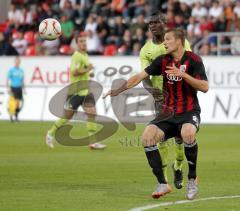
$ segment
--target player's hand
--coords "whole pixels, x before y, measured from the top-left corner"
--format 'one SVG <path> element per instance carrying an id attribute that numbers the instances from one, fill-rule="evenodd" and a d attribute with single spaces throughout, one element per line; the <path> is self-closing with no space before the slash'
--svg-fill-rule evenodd
<path id="1" fill-rule="evenodd" d="M 90 70 L 94 69 L 93 68 L 93 65 L 91 64 L 90 64 L 86 67 Z"/>
<path id="2" fill-rule="evenodd" d="M 95 77 L 93 76 L 95 75 L 93 71 L 91 70 L 89 73 L 90 78 L 91 77 Z"/>
<path id="3" fill-rule="evenodd" d="M 112 96 L 110 97 L 116 96 L 120 93 L 119 92 L 118 90 L 110 90 L 102 97 L 104 99 L 108 96 Z"/>
<path id="4" fill-rule="evenodd" d="M 182 77 L 183 76 L 183 72 L 181 72 L 179 68 L 176 67 L 174 63 L 173 64 L 172 66 L 166 66 L 167 70 L 165 71 L 168 75 L 173 76 L 177 76 Z"/>
<path id="5" fill-rule="evenodd" d="M 10 96 L 12 94 L 11 89 L 7 89 L 7 92 Z"/>

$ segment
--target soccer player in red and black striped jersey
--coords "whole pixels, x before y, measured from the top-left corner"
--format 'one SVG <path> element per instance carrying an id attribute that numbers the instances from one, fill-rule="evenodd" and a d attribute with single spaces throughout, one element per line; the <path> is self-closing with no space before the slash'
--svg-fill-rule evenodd
<path id="1" fill-rule="evenodd" d="M 187 159 L 189 168 L 187 189 L 186 196 L 189 200 L 194 199 L 198 192 L 196 168 L 197 162 L 198 147 L 195 136 L 199 128 L 200 118 L 200 107 L 197 96 L 197 91 L 208 92 L 208 83 L 207 78 L 202 60 L 199 56 L 189 51 L 184 51 L 184 45 L 185 37 L 184 32 L 180 29 L 169 29 L 164 36 L 164 44 L 166 48 L 167 54 L 157 57 L 152 63 L 152 64 L 139 73 L 131 77 L 127 82 L 117 89 L 111 90 L 104 96 L 115 96 L 122 92 L 135 86 L 143 80 L 151 75 L 163 75 L 163 87 L 167 94 L 164 98 L 165 107 L 173 109 L 173 115 L 167 119 L 162 120 L 158 118 L 149 123 L 149 124 L 145 129 L 142 136 L 142 141 L 149 164 L 158 181 L 157 189 L 152 194 L 152 198 L 158 198 L 172 191 L 172 190 L 165 180 L 162 168 L 162 161 L 157 146 L 157 142 L 160 140 L 164 141 L 172 137 L 181 137 L 185 146 L 185 155 Z"/>

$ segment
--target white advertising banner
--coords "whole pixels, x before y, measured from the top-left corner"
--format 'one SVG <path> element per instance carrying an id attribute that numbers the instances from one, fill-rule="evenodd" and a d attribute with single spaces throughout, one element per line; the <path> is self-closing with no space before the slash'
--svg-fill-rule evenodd
<path id="1" fill-rule="evenodd" d="M 202 110 L 201 117 L 203 123 L 240 124 L 240 61 L 238 57 L 204 57 L 203 59 L 206 69 L 210 85 L 210 89 L 208 93 L 199 93 L 198 95 Z M 24 94 L 24 105 L 19 117 L 22 120 L 54 120 L 58 118 L 49 112 L 49 103 L 51 99 L 56 93 L 69 84 L 69 75 L 70 57 L 22 57 L 22 61 L 21 66 L 25 73 L 26 94 Z M 103 88 L 102 94 L 106 92 L 111 86 L 112 82 L 120 78 L 127 79 L 131 75 L 140 70 L 140 63 L 137 57 L 89 57 L 94 66 L 95 76 L 93 80 L 100 84 Z M 0 57 L 0 119 L 5 120 L 9 119 L 7 108 L 7 104 L 9 97 L 6 87 L 6 81 L 7 71 L 14 65 L 14 58 L 10 57 Z M 117 120 L 111 105 L 110 98 L 104 100 L 100 97 L 97 102 L 97 110 L 99 114 L 109 117 Z M 125 103 L 139 102 L 145 97 L 138 96 L 129 98 Z M 145 112 L 137 111 L 135 115 L 140 115 Z"/>

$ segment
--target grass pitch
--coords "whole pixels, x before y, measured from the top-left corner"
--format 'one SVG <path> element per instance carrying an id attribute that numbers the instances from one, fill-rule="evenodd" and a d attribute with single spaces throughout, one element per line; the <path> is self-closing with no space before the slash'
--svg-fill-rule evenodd
<path id="1" fill-rule="evenodd" d="M 101 210 L 127 210 L 138 207 L 172 201 L 185 200 L 185 187 L 181 190 L 174 189 L 172 193 L 158 200 L 152 200 L 151 194 L 155 187 L 156 182 L 147 163 L 145 155 L 137 137 L 141 135 L 144 127 L 140 124 L 135 132 L 130 132 L 121 127 L 117 133 L 104 142 L 109 147 L 102 151 L 93 151 L 85 147 L 65 147 L 57 144 L 53 150 L 47 148 L 44 141 L 46 132 L 52 123 L 30 122 L 10 123 L 3 120 L 0 124 L 0 210 L 33 211 L 37 210 L 41 211 Z M 224 126 L 204 125 L 198 134 L 199 152 L 198 166 L 199 184 L 199 198 L 240 195 L 240 126 Z M 225 199 L 182 204 L 156 208 L 151 210 L 195 210 L 229 210 L 240 210 L 240 198 Z M 75 124 L 74 132 L 80 135 L 85 134 L 85 125 Z M 170 148 L 169 163 L 174 158 L 174 150 Z M 172 172 L 169 164 L 168 176 L 172 185 Z M 185 160 L 184 167 L 184 176 L 186 185 L 187 165 Z"/>

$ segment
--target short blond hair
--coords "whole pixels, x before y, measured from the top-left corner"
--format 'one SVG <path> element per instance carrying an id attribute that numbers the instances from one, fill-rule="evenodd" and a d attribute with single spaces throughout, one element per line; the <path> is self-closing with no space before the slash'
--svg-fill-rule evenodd
<path id="1" fill-rule="evenodd" d="M 165 34 L 168 33 L 173 32 L 174 36 L 176 39 L 180 39 L 182 43 L 183 47 L 185 44 L 185 39 L 186 39 L 185 35 L 185 31 L 183 29 L 177 28 L 174 28 L 166 30 Z"/>

